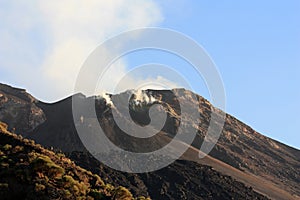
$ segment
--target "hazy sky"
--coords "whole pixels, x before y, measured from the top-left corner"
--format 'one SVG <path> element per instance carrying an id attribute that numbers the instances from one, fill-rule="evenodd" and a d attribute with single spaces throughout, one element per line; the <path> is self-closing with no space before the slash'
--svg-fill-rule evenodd
<path id="1" fill-rule="evenodd" d="M 0 82 L 7 83 L 14 86 L 25 88 L 36 97 L 46 101 L 55 101 L 71 94 L 73 90 L 73 85 L 80 67 L 88 55 L 100 44 L 106 39 L 126 30 L 141 27 L 153 26 L 173 29 L 187 35 L 195 40 L 204 47 L 216 64 L 223 79 L 227 97 L 227 111 L 263 134 L 287 144 L 300 148 L 300 93 L 299 89 L 300 83 L 300 1 L 296 0 L 276 1 L 267 0 L 263 1 L 254 0 L 250 1 L 210 1 L 190 0 L 184 1 L 174 0 L 151 1 L 147 0 L 133 1 L 120 0 L 112 1 L 85 1 L 81 4 L 74 1 L 25 1 L 9 1 L 1 0 L 0 5 Z M 148 52 L 148 56 L 144 56 L 147 52 L 138 52 L 117 62 L 118 70 L 114 72 L 116 77 L 124 75 L 132 66 L 158 60 L 173 66 L 179 71 L 185 71 L 186 65 L 176 58 L 169 55 Z M 195 91 L 209 99 L 208 93 L 202 80 L 191 79 Z"/>

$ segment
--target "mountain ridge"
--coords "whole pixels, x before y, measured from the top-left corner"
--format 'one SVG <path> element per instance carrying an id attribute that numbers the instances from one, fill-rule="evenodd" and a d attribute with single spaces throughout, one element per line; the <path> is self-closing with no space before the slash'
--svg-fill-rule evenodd
<path id="1" fill-rule="evenodd" d="M 251 183 L 244 178 L 243 182 L 253 187 L 256 191 L 263 192 L 259 187 L 257 180 L 265 180 L 266 184 L 261 183 L 261 188 L 267 188 L 267 184 L 273 185 L 264 194 L 270 197 L 281 199 L 285 199 L 284 196 L 290 195 L 290 199 L 295 199 L 300 196 L 299 192 L 300 175 L 298 171 L 300 167 L 300 151 L 258 133 L 250 127 L 232 116 L 227 114 L 224 128 L 217 144 L 210 154 L 212 159 L 206 160 L 214 165 L 214 168 L 238 179 L 233 172 L 234 170 L 227 167 L 221 169 L 213 159 L 221 161 L 222 166 L 230 166 L 244 174 L 249 174 L 251 177 L 244 175 L 249 179 L 260 177 Z M 67 153 L 71 153 L 75 151 L 87 152 L 77 134 L 72 115 L 72 96 L 53 104 L 48 104 L 41 102 L 35 103 L 44 113 L 46 117 L 45 121 L 37 126 L 33 131 L 29 131 L 25 135 L 48 147 L 52 147 L 60 149 Z M 149 141 L 148 150 L 162 147 L 170 141 L 176 132 L 178 125 L 180 110 L 171 92 L 167 90 L 161 91 L 150 90 L 144 91 L 146 95 L 150 94 L 164 101 L 168 113 L 167 124 L 159 133 L 157 137 Z M 98 120 L 108 134 L 109 138 L 117 145 L 122 147 L 124 139 L 124 132 L 118 128 L 113 119 L 111 111 L 112 107 L 107 105 L 105 99 L 98 99 L 96 102 Z M 210 115 L 212 106 L 207 100 L 198 95 L 196 95 L 200 104 L 198 112 L 200 117 L 199 124 L 195 123 L 199 127 L 197 135 L 192 145 L 193 148 L 199 149 L 207 130 L 210 119 Z M 147 115 L 148 107 L 146 106 L 139 110 L 132 110 L 132 118 L 137 122 L 143 124 L 147 124 L 148 119 Z M 192 92 L 183 89 L 179 89 L 183 95 L 184 103 L 188 104 L 191 103 L 189 96 Z M 139 141 L 129 140 L 129 143 L 123 148 L 139 148 Z M 80 95 L 76 95 L 84 101 L 94 100 L 95 97 L 87 97 Z M 195 161 L 195 156 L 191 158 L 185 155 L 185 159 Z"/>

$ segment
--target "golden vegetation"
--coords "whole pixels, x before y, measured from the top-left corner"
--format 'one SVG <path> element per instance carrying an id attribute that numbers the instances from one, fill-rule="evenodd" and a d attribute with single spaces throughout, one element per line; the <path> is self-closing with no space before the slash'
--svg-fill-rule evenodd
<path id="1" fill-rule="evenodd" d="M 109 184 L 105 184 L 99 176 L 77 166 L 69 159 L 62 154 L 56 154 L 36 144 L 32 140 L 24 139 L 7 131 L 7 127 L 4 123 L 0 122 L 0 191 L 1 199 L 76 199 L 102 199 L 125 200 L 139 199 L 138 200 L 150 199 L 142 197 L 134 198 L 130 192 L 125 187 L 114 187 Z"/>

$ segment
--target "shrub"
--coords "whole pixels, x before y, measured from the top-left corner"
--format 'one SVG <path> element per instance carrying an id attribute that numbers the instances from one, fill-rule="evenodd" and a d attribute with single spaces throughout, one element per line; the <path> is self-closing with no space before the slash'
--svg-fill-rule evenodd
<path id="1" fill-rule="evenodd" d="M 80 194 L 86 195 L 88 188 L 88 186 L 83 183 L 76 180 L 72 177 L 68 175 L 64 175 L 61 180 L 62 186 L 66 189 L 67 189 L 73 193 L 77 195 Z"/>
<path id="2" fill-rule="evenodd" d="M 35 191 L 38 192 L 45 190 L 46 187 L 42 184 L 36 183 L 35 186 Z"/>
<path id="3" fill-rule="evenodd" d="M 9 163 L 1 163 L 1 167 L 4 168 L 9 168 Z"/>
<path id="4" fill-rule="evenodd" d="M 81 192 L 80 191 L 78 187 L 79 186 L 73 185 L 72 190 L 73 193 L 77 195 Z"/>
<path id="5" fill-rule="evenodd" d="M 8 125 L 2 122 L 0 122 L 0 130 L 4 132 L 7 131 Z"/>
<path id="6" fill-rule="evenodd" d="M 8 183 L 0 183 L 0 190 L 4 189 L 8 189 L 9 186 Z"/>
<path id="7" fill-rule="evenodd" d="M 57 153 L 56 155 L 60 158 L 66 157 L 65 156 L 65 154 L 61 153 Z"/>
<path id="8" fill-rule="evenodd" d="M 103 193 L 100 192 L 100 191 L 93 189 L 89 192 L 89 196 L 93 197 L 95 200 L 99 200 L 104 199 L 105 195 L 104 197 Z"/>
<path id="9" fill-rule="evenodd" d="M 115 187 L 110 184 L 107 184 L 104 186 L 104 190 L 108 192 L 109 193 L 113 192 L 114 188 Z"/>
<path id="10" fill-rule="evenodd" d="M 70 191 L 66 189 L 65 190 L 64 188 L 63 193 L 64 198 L 69 199 L 72 195 Z"/>
<path id="11" fill-rule="evenodd" d="M 2 156 L 1 154 L 0 161 L 1 162 L 7 161 L 8 157 L 4 154 Z"/>
<path id="12" fill-rule="evenodd" d="M 16 145 L 12 151 L 13 153 L 17 153 L 23 151 L 24 149 L 24 147 L 22 146 L 17 145 L 17 147 Z"/>
<path id="13" fill-rule="evenodd" d="M 7 151 L 11 149 L 12 147 L 13 146 L 9 144 L 5 144 L 2 148 Z"/>
<path id="14" fill-rule="evenodd" d="M 129 190 L 123 187 L 117 187 L 113 192 L 112 199 L 115 200 L 132 200 L 133 198 L 132 194 L 128 191 Z"/>
<path id="15" fill-rule="evenodd" d="M 65 171 L 64 170 L 63 168 L 57 165 L 47 156 L 42 155 L 33 153 L 32 159 L 31 163 L 33 166 L 34 171 L 40 171 L 47 175 L 47 176 L 56 178 L 63 175 Z"/>
<path id="16" fill-rule="evenodd" d="M 138 200 L 151 200 L 148 196 L 147 198 L 145 197 L 141 196 L 136 199 Z"/>
<path id="17" fill-rule="evenodd" d="M 73 179 L 74 178 L 68 175 L 64 175 L 62 178 L 62 181 L 64 185 L 62 186 L 65 188 L 69 188 L 75 184 L 76 184 L 75 180 Z"/>
<path id="18" fill-rule="evenodd" d="M 105 186 L 105 185 L 102 179 L 97 175 L 93 175 L 92 185 L 96 186 L 97 187 L 101 187 Z"/>

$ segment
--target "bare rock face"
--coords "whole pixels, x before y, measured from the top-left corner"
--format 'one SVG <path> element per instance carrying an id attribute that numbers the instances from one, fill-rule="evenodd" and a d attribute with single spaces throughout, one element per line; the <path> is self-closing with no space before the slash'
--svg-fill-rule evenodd
<path id="1" fill-rule="evenodd" d="M 257 132 L 247 125 L 230 115 L 226 114 L 226 118 L 222 133 L 216 145 L 209 155 L 231 166 L 244 172 L 253 174 L 278 185 L 279 187 L 284 189 L 295 195 L 300 196 L 300 151 L 265 136 Z M 210 113 L 213 107 L 208 101 L 197 94 L 199 105 L 198 113 L 199 112 L 200 121 L 198 122 L 192 121 L 190 125 L 194 126 L 198 126 L 198 133 L 192 145 L 198 149 L 199 149 L 207 132 L 208 126 L 211 119 Z M 169 113 L 169 118 L 173 118 L 177 119 L 180 114 L 178 111 L 180 110 L 179 104 L 172 102 L 172 95 L 170 95 L 170 91 L 149 91 L 154 95 L 166 100 L 173 109 Z M 176 89 L 175 92 L 181 93 L 184 100 L 183 102 L 187 104 L 194 103 L 190 97 L 192 92 L 182 89 Z M 177 123 L 173 122 L 168 127 L 164 127 L 165 132 L 173 134 L 173 130 Z"/>
<path id="2" fill-rule="evenodd" d="M 24 134 L 33 130 L 39 125 L 43 123 L 47 119 L 42 109 L 39 108 L 36 104 L 38 101 L 24 90 L 11 87 L 11 86 L 0 84 L 0 120 L 8 124 L 9 124 L 9 129 L 14 132 Z"/>

